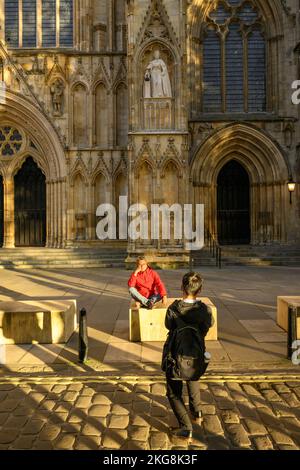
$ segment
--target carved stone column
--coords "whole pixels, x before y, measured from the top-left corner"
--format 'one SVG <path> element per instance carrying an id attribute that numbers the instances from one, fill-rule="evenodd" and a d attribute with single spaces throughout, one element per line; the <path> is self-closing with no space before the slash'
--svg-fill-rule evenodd
<path id="1" fill-rule="evenodd" d="M 87 187 L 87 225 L 86 236 L 87 240 L 92 240 L 95 238 L 93 232 L 93 209 L 94 205 L 93 192 L 93 188 L 91 184 L 90 183 Z"/>
<path id="2" fill-rule="evenodd" d="M 114 103 L 115 97 L 115 93 L 113 93 L 110 89 L 107 94 L 108 106 L 109 113 L 108 114 L 109 125 L 108 126 L 108 145 L 110 149 L 114 146 L 115 136 L 115 123 L 116 119 L 114 119 L 115 109 Z M 116 112 L 118 112 L 117 109 Z"/>
<path id="3" fill-rule="evenodd" d="M 57 248 L 58 246 L 58 222 L 59 204 L 57 191 L 58 187 L 58 182 L 56 181 L 53 183 L 54 187 L 54 202 L 53 200 L 54 208 L 53 221 L 54 243 L 54 247 Z"/>
<path id="4" fill-rule="evenodd" d="M 107 34 L 108 32 L 108 37 L 107 46 L 109 51 L 113 51 L 115 47 L 115 9 L 114 0 L 108 0 L 107 3 L 107 8 L 108 16 L 107 14 L 108 22 L 108 29 Z"/>
<path id="5" fill-rule="evenodd" d="M 15 234 L 14 211 L 14 177 L 4 178 L 3 184 L 4 186 L 4 237 L 3 248 L 15 248 Z"/>
<path id="6" fill-rule="evenodd" d="M 58 201 L 59 205 L 58 210 L 58 238 L 57 247 L 60 248 L 62 247 L 62 207 L 63 203 L 62 198 L 62 181 L 61 178 L 58 182 Z"/>
<path id="7" fill-rule="evenodd" d="M 250 213 L 251 221 L 250 219 L 251 235 L 251 244 L 253 245 L 257 245 L 259 241 L 258 234 L 258 216 L 259 206 L 257 185 L 256 183 L 252 183 L 250 188 L 251 194 L 250 192 L 251 209 Z"/>
<path id="8" fill-rule="evenodd" d="M 67 212 L 66 210 L 67 216 L 66 214 L 67 220 L 67 241 L 70 242 L 74 239 L 75 235 L 74 234 L 75 214 L 74 213 L 73 202 L 74 185 L 69 183 L 68 185 L 67 200 Z"/>
<path id="9" fill-rule="evenodd" d="M 48 210 L 49 228 L 49 240 L 48 245 L 51 249 L 53 246 L 53 183 L 50 179 L 49 184 L 49 206 Z"/>
<path id="10" fill-rule="evenodd" d="M 67 236 L 67 201 L 66 182 L 66 178 L 63 178 L 61 183 L 62 189 L 61 188 L 62 196 L 62 248 L 64 248 L 66 244 Z"/>
<path id="11" fill-rule="evenodd" d="M 50 241 L 51 235 L 51 199 L 50 195 L 51 189 L 51 185 L 50 181 L 46 181 L 46 246 L 48 249 L 51 245 Z"/>
<path id="12" fill-rule="evenodd" d="M 79 0 L 78 5 L 75 16 L 75 20 L 77 41 L 77 47 L 83 51 L 87 51 L 91 50 L 92 44 L 92 9 L 90 0 Z M 77 3 L 75 1 L 75 6 Z"/>

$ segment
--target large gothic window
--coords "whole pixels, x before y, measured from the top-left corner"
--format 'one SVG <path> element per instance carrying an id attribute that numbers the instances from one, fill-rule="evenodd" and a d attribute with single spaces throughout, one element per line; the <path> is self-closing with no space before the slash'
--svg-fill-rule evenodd
<path id="1" fill-rule="evenodd" d="M 5 3 L 5 39 L 8 44 L 12 47 L 18 47 L 19 43 L 19 0 L 6 0 Z"/>
<path id="2" fill-rule="evenodd" d="M 73 6 L 74 0 L 5 0 L 5 39 L 8 45 L 15 48 L 57 47 L 68 48 L 73 46 Z"/>
<path id="3" fill-rule="evenodd" d="M 204 27 L 203 44 L 203 81 L 202 108 L 203 112 L 229 112 L 233 113 L 254 112 L 266 112 L 266 41 L 264 31 L 264 21 L 252 1 L 246 0 L 220 0 L 209 13 Z"/>

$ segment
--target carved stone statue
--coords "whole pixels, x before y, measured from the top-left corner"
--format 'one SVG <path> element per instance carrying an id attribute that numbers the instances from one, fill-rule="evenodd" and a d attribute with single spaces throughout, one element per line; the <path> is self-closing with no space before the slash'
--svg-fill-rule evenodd
<path id="1" fill-rule="evenodd" d="M 58 79 L 52 85 L 50 90 L 51 92 L 52 98 L 53 112 L 54 116 L 61 116 L 63 113 L 63 107 L 64 89 L 64 85 L 62 81 Z"/>
<path id="2" fill-rule="evenodd" d="M 38 73 L 40 72 L 39 65 L 38 57 L 35 57 L 33 61 L 31 72 L 34 74 Z"/>
<path id="3" fill-rule="evenodd" d="M 167 67 L 164 61 L 160 57 L 160 51 L 156 50 L 154 53 L 154 58 L 149 64 L 146 69 L 144 77 L 144 98 L 171 98 L 172 96 L 171 84 Z"/>

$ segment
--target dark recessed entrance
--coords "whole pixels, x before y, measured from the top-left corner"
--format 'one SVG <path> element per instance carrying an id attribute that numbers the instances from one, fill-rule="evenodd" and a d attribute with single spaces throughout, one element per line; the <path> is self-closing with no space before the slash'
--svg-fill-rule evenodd
<path id="1" fill-rule="evenodd" d="M 4 231 L 4 197 L 3 182 L 3 178 L 1 174 L 0 177 L 0 247 L 4 246 L 3 245 Z"/>
<path id="2" fill-rule="evenodd" d="M 226 164 L 220 172 L 218 179 L 217 201 L 218 209 L 217 215 L 218 219 L 218 240 L 221 245 L 232 245 L 249 244 L 251 239 L 250 226 L 250 185 L 248 173 L 237 161 L 233 160 Z"/>
<path id="3" fill-rule="evenodd" d="M 14 178 L 15 202 L 15 246 L 45 246 L 46 238 L 46 187 L 45 176 L 34 161 L 30 156 L 24 163 L 22 167 Z"/>

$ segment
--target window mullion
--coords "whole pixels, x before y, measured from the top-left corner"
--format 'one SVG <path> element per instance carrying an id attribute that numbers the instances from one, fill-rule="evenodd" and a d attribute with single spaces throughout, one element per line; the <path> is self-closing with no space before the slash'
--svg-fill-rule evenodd
<path id="1" fill-rule="evenodd" d="M 37 46 L 38 48 L 42 47 L 42 0 L 37 0 L 37 18 L 36 22 L 37 32 Z"/>
<path id="2" fill-rule="evenodd" d="M 60 0 L 56 0 L 56 47 L 60 47 Z"/>
<path id="3" fill-rule="evenodd" d="M 226 46 L 225 48 L 226 42 L 226 34 L 224 33 L 220 35 L 221 47 L 221 86 L 222 106 L 222 112 L 226 112 Z"/>
<path id="4" fill-rule="evenodd" d="M 200 89 L 199 96 L 201 96 L 201 107 L 200 111 L 203 112 L 204 108 L 204 88 L 203 84 L 204 80 L 204 48 L 203 41 L 199 41 L 199 42 L 194 41 L 193 44 L 194 49 L 198 51 L 199 56 L 201 57 L 200 64 L 198 71 L 200 73 L 199 88 Z"/>
<path id="5" fill-rule="evenodd" d="M 23 45 L 23 0 L 19 0 L 18 6 L 19 10 L 19 42 L 18 40 L 20 49 Z"/>
<path id="6" fill-rule="evenodd" d="M 248 34 L 243 34 L 243 47 L 244 61 L 243 59 L 244 65 L 244 111 L 248 113 L 248 99 L 249 95 L 248 80 Z"/>

